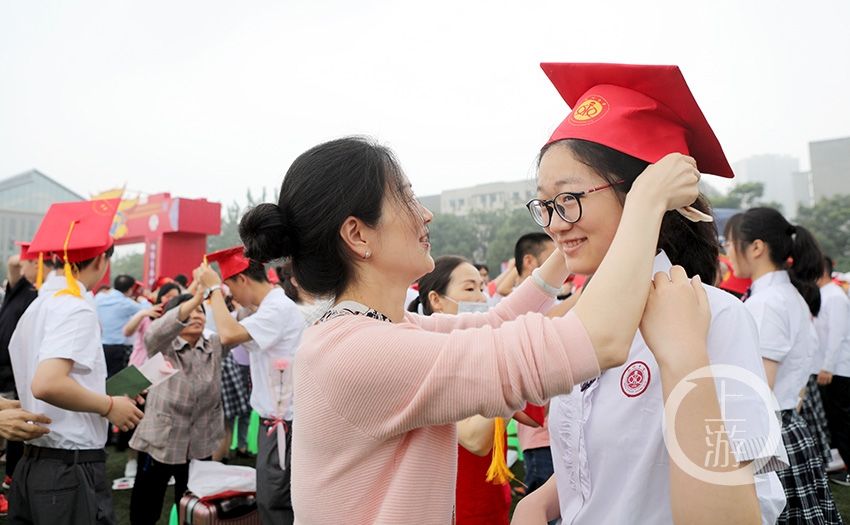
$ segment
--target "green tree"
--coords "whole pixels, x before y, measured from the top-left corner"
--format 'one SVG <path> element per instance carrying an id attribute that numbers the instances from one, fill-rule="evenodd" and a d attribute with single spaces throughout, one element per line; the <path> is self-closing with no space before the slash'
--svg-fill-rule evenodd
<path id="1" fill-rule="evenodd" d="M 478 242 L 475 224 L 466 217 L 444 214 L 436 214 L 429 226 L 432 254 L 435 258 L 443 255 L 460 255 L 471 259 L 478 246 Z"/>
<path id="2" fill-rule="evenodd" d="M 752 207 L 762 198 L 764 191 L 764 184 L 757 182 L 739 184 L 732 188 L 726 196 L 716 197 L 712 199 L 712 206 L 716 208 L 733 208 L 744 209 Z"/>
<path id="3" fill-rule="evenodd" d="M 820 244 L 823 251 L 836 261 L 836 267 L 844 271 L 850 270 L 850 195 L 840 195 L 821 200 L 811 207 L 801 207 L 798 212 L 797 222 L 812 231 Z"/>
<path id="4" fill-rule="evenodd" d="M 542 230 L 533 222 L 526 209 L 516 209 L 490 212 L 475 212 L 465 216 L 457 216 L 446 214 L 436 214 L 430 225 L 432 248 L 432 254 L 436 257 L 443 255 L 461 255 L 474 262 L 486 262 L 494 273 L 498 273 L 500 263 L 512 257 L 515 243 L 520 236 L 526 233 Z"/>
<path id="5" fill-rule="evenodd" d="M 211 236 L 207 238 L 207 251 L 208 253 L 241 244 L 241 240 L 238 233 L 239 222 L 245 212 L 259 204 L 266 201 L 267 191 L 263 187 L 259 198 L 255 198 L 249 187 L 246 193 L 244 205 L 235 200 L 226 207 L 223 214 L 220 234 L 216 236 Z"/>
<path id="6" fill-rule="evenodd" d="M 783 208 L 780 203 L 771 201 L 762 201 L 764 191 L 764 187 L 763 183 L 757 182 L 743 183 L 732 188 L 727 195 L 716 195 L 709 197 L 713 208 L 723 208 L 746 209 L 758 206 L 770 207 L 782 212 Z"/>
<path id="7" fill-rule="evenodd" d="M 113 257 L 110 262 L 110 274 L 113 279 L 116 276 L 124 274 L 132 276 L 140 280 L 143 276 L 143 265 L 144 253 L 132 253 L 121 256 Z"/>

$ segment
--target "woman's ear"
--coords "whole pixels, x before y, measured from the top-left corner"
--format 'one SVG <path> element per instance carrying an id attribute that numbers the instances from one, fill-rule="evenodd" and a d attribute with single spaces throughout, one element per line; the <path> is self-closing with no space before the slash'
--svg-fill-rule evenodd
<path id="1" fill-rule="evenodd" d="M 747 250 L 753 258 L 759 258 L 768 255 L 768 246 L 760 239 L 756 239 L 748 246 Z"/>
<path id="2" fill-rule="evenodd" d="M 340 228 L 340 236 L 344 243 L 358 259 L 366 259 L 370 256 L 370 251 L 368 239 L 371 228 L 367 226 L 359 219 L 350 215 L 344 221 Z"/>
<path id="3" fill-rule="evenodd" d="M 435 313 L 439 313 L 443 312 L 444 308 L 443 300 L 441 296 L 437 292 L 432 290 L 428 293 L 427 298 L 429 304 L 431 309 Z"/>

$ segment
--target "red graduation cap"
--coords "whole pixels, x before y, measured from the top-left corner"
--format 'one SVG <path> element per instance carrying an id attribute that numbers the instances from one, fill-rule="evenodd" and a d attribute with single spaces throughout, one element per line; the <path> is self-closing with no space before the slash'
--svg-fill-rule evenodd
<path id="1" fill-rule="evenodd" d="M 21 261 L 26 260 L 35 260 L 39 258 L 39 253 L 29 251 L 30 243 L 26 242 L 17 241 L 14 243 L 20 247 L 20 257 L 19 257 Z"/>
<path id="2" fill-rule="evenodd" d="M 244 256 L 244 247 L 241 245 L 217 251 L 206 256 L 207 263 L 218 262 L 222 280 L 226 280 L 246 270 L 249 266 L 250 260 Z"/>
<path id="3" fill-rule="evenodd" d="M 114 242 L 110 234 L 110 230 L 121 199 L 108 199 L 59 203 L 51 205 L 41 223 L 28 249 L 30 252 L 59 255 L 64 262 L 65 277 L 68 282 L 68 288 L 57 293 L 57 295 L 67 294 L 82 297 L 71 269 L 71 264 L 85 261 L 96 257 L 111 248 Z"/>
<path id="4" fill-rule="evenodd" d="M 720 144 L 693 96 L 678 66 L 566 63 L 541 63 L 542 68 L 572 111 L 554 132 L 548 142 L 566 139 L 581 139 L 601 144 L 650 163 L 655 163 L 669 153 L 677 152 L 695 157 L 700 172 L 731 178 L 735 177 Z"/>
<path id="5" fill-rule="evenodd" d="M 74 263 L 89 260 L 107 251 L 114 244 L 109 232 L 121 199 L 100 200 L 57 203 L 52 205 L 43 219 L 29 247 L 30 252 L 54 253 L 67 262 Z"/>

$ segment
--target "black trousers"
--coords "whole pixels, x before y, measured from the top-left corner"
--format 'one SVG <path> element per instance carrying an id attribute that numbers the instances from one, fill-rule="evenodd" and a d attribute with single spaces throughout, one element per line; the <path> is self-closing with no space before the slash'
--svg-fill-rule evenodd
<path id="1" fill-rule="evenodd" d="M 129 345 L 118 345 L 104 344 L 103 346 L 107 369 L 107 378 L 111 377 L 123 369 L 128 365 L 130 355 L 131 355 L 133 346 Z"/>
<path id="2" fill-rule="evenodd" d="M 833 375 L 832 382 L 828 385 L 820 387 L 832 441 L 831 446 L 837 449 L 846 465 L 850 468 L 850 378 L 837 375 Z"/>
<path id="3" fill-rule="evenodd" d="M 16 525 L 116 525 L 111 495 L 111 487 L 107 478 L 104 459 L 91 461 L 68 459 L 59 459 L 27 456 L 32 449 L 28 449 L 23 458 L 19 461 L 13 476 L 13 482 L 8 493 L 9 505 L 8 523 Z M 105 453 L 101 450 L 95 452 L 105 459 Z M 59 453 L 74 453 L 71 451 L 60 451 Z"/>
<path id="4" fill-rule="evenodd" d="M 281 469 L 276 432 L 281 431 L 279 427 L 270 435 L 268 435 L 268 420 L 264 420 L 258 433 L 258 453 L 256 466 L 257 486 L 256 499 L 262 525 L 292 525 L 294 521 L 294 513 L 291 501 L 290 479 L 291 475 L 291 438 L 292 421 L 287 422 L 286 444 L 287 446 L 285 460 L 286 470 Z"/>
<path id="5" fill-rule="evenodd" d="M 189 462 L 181 464 L 171 465 L 159 462 L 146 453 L 139 452 L 137 473 L 132 491 L 130 505 L 130 525 L 155 525 L 160 518 L 169 481 L 172 475 L 175 479 L 174 493 L 175 503 L 178 507 L 180 500 L 187 490 L 189 470 Z M 203 458 L 207 460 L 212 458 Z"/>

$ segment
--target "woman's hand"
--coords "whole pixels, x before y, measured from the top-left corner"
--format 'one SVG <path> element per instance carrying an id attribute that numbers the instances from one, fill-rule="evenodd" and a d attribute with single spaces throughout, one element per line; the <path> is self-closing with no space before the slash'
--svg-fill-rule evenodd
<path id="1" fill-rule="evenodd" d="M 669 275 L 662 272 L 655 275 L 641 322 L 640 327 L 641 334 L 661 367 L 677 363 L 688 356 L 688 349 L 705 347 L 711 316 L 706 293 L 698 275 L 690 280 L 681 266 L 673 266 Z"/>

